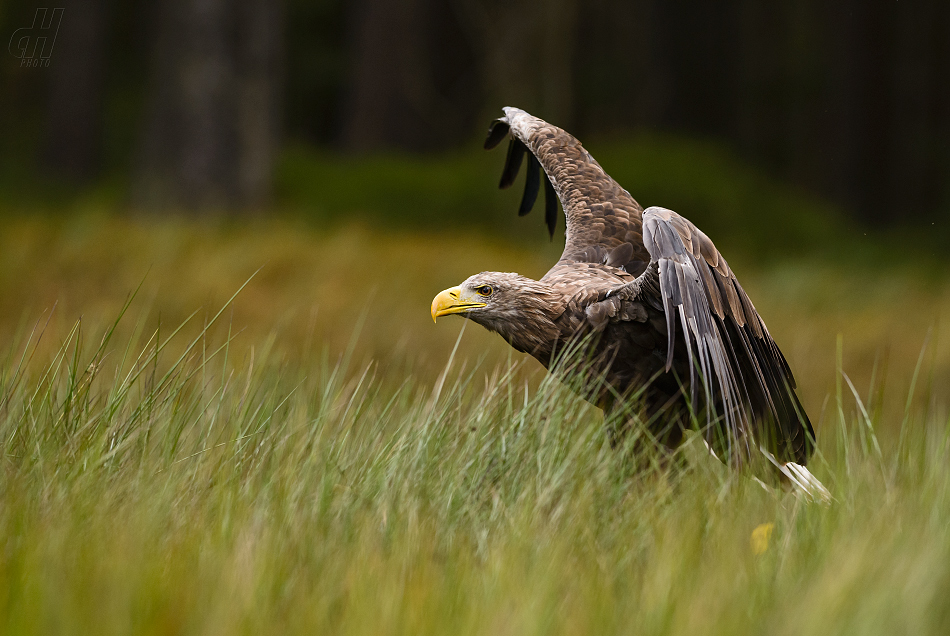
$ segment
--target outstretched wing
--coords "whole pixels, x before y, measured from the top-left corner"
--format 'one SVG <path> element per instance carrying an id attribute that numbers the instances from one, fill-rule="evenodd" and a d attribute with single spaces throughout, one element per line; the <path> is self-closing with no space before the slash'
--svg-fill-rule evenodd
<path id="1" fill-rule="evenodd" d="M 787 363 L 746 294 L 711 241 L 688 220 L 669 210 L 654 207 L 644 211 L 628 192 L 613 180 L 571 134 L 519 109 L 507 107 L 504 116 L 491 124 L 484 147 L 491 149 L 510 136 L 508 152 L 500 188 L 511 187 L 527 154 L 529 170 L 519 214 L 529 213 L 539 194 L 541 167 L 546 178 L 546 220 L 552 237 L 556 222 L 555 192 L 564 209 L 567 227 L 564 253 L 543 279 L 561 284 L 580 304 L 640 299 L 663 307 L 667 323 L 667 369 L 671 366 L 678 323 L 689 347 L 692 391 L 706 390 L 707 405 L 721 404 L 731 454 L 739 450 L 734 444 L 762 443 L 782 460 L 804 463 L 814 442 L 814 431 L 795 393 L 795 381 Z M 623 315 L 622 307 L 602 307 L 587 312 L 589 320 Z M 606 301 L 604 297 L 608 289 L 614 290 Z M 707 427 L 712 436 L 716 427 Z"/>
<path id="2" fill-rule="evenodd" d="M 740 284 L 710 239 L 689 221 L 671 210 L 652 206 L 642 213 L 644 243 L 652 259 L 651 266 L 637 279 L 611 294 L 617 298 L 661 300 L 668 325 L 667 370 L 672 363 L 677 320 L 688 345 L 693 395 L 702 387 L 706 391 L 707 404 L 721 404 L 728 437 L 726 443 L 748 445 L 754 439 L 783 460 L 805 463 L 814 442 L 814 430 L 795 392 L 795 381 L 787 362 Z M 703 378 L 699 383 L 696 377 L 697 368 Z M 729 452 L 752 450 L 731 448 Z"/>
<path id="3" fill-rule="evenodd" d="M 519 215 L 527 214 L 533 207 L 541 186 L 540 172 L 543 168 L 546 196 L 545 219 L 552 238 L 556 226 L 558 198 L 564 208 L 566 223 L 565 247 L 558 264 L 583 263 L 605 264 L 639 276 L 650 259 L 643 242 L 640 205 L 610 177 L 574 137 L 565 131 L 519 109 L 506 106 L 505 116 L 492 122 L 484 148 L 493 148 L 510 135 L 507 158 L 500 183 L 502 189 L 512 185 L 527 154 L 527 178 Z M 555 266 L 549 276 L 559 268 Z"/>

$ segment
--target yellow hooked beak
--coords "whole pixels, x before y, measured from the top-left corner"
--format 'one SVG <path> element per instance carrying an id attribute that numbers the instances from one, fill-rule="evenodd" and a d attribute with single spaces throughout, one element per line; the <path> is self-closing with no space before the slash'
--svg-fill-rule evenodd
<path id="1" fill-rule="evenodd" d="M 446 315 L 459 313 L 486 306 L 487 303 L 483 302 L 479 296 L 471 291 L 466 291 L 457 286 L 445 290 L 439 293 L 433 300 L 431 306 L 431 315 L 435 323 L 437 317 Z"/>

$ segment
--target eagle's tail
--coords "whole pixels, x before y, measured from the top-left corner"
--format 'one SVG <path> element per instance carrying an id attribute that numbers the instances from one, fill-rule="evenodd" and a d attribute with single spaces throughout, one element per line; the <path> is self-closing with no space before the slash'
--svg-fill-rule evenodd
<path id="1" fill-rule="evenodd" d="M 833 499 L 830 493 L 824 485 L 804 466 L 793 462 L 789 462 L 779 467 L 783 474 L 789 479 L 793 486 L 799 489 L 806 497 L 815 502 L 825 504 L 830 504 Z"/>
<path id="2" fill-rule="evenodd" d="M 804 465 L 793 462 L 781 463 L 768 451 L 760 446 L 760 450 L 774 467 L 780 472 L 785 479 L 785 483 L 789 484 L 797 492 L 804 496 L 808 501 L 828 505 L 834 500 L 828 490 Z M 720 459 L 711 446 L 703 439 L 707 450 L 713 457 Z M 769 488 L 758 478 L 752 478 L 766 489 Z"/>
<path id="3" fill-rule="evenodd" d="M 829 491 L 804 465 L 793 462 L 781 463 L 770 453 L 763 448 L 759 448 L 768 459 L 781 473 L 787 480 L 790 485 L 812 502 L 830 504 L 833 499 Z"/>

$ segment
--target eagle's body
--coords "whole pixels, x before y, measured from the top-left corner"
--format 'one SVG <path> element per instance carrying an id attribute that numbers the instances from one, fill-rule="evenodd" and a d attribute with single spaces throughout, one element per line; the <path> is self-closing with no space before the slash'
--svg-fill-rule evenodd
<path id="1" fill-rule="evenodd" d="M 668 209 L 643 208 L 605 172 L 574 136 L 518 109 L 505 108 L 506 116 L 493 123 L 485 148 L 493 147 L 507 136 L 511 137 L 501 188 L 512 184 L 525 155 L 529 163 L 521 214 L 529 212 L 538 194 L 543 168 L 548 226 L 553 235 L 559 198 L 567 223 L 565 248 L 559 260 L 539 282 L 511 273 L 483 272 L 436 296 L 432 306 L 433 317 L 457 312 L 499 334 L 518 350 L 530 354 L 551 370 L 567 351 L 577 350 L 588 364 L 573 367 L 601 380 L 599 387 L 583 396 L 607 411 L 636 402 L 651 433 L 665 448 L 676 448 L 693 412 L 701 421 L 707 443 L 734 463 L 741 464 L 760 448 L 785 475 L 811 493 L 824 497 L 824 490 L 803 467 L 814 446 L 814 431 L 796 395 L 794 378 L 783 356 L 738 281 L 711 241 L 689 221 Z"/>

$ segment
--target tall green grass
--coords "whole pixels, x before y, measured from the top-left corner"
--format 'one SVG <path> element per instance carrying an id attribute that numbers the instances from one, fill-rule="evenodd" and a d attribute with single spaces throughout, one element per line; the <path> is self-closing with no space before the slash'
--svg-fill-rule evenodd
<path id="1" fill-rule="evenodd" d="M 132 330 L 101 322 L 45 334 L 42 321 L 13 340 L 0 370 L 0 435 L 4 450 L 0 500 L 0 614 L 4 633 L 269 634 L 318 633 L 372 634 L 691 633 L 717 634 L 947 633 L 950 623 L 950 425 L 939 404 L 924 412 L 908 408 L 896 438 L 877 438 L 878 421 L 843 375 L 822 429 L 813 469 L 836 497 L 831 506 L 810 505 L 781 490 L 769 491 L 718 464 L 691 442 L 671 470 L 637 470 L 627 454 L 610 450 L 599 414 L 550 378 L 530 388 L 512 364 L 473 368 L 454 348 L 435 378 L 391 373 L 354 355 L 361 337 L 357 327 L 347 348 L 295 363 L 268 345 L 242 351 L 227 310 L 180 329 L 150 329 L 131 304 L 120 317 Z M 762 524 L 775 524 L 769 544 L 761 555 L 749 542 Z"/>

